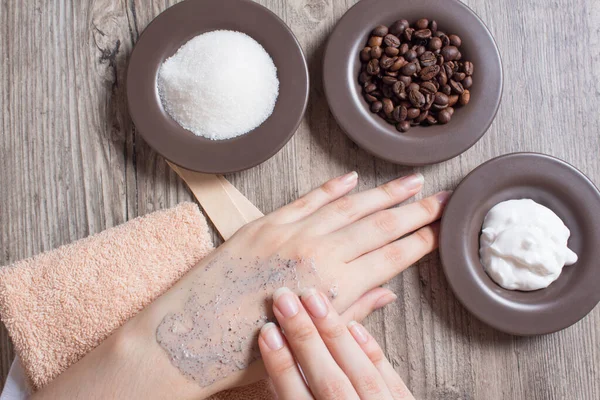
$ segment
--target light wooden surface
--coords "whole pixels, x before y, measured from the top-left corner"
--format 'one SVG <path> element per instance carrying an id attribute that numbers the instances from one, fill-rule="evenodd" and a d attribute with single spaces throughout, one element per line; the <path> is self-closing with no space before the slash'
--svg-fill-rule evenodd
<path id="1" fill-rule="evenodd" d="M 86 236 L 145 213 L 191 199 L 191 195 L 161 157 L 155 154 L 135 131 L 127 114 L 124 93 L 124 78 L 127 59 L 134 42 L 151 19 L 174 2 L 163 0 L 7 0 L 0 2 L 0 122 L 0 265 L 5 265 Z M 448 287 L 435 253 L 388 284 L 400 297 L 399 302 L 370 317 L 368 325 L 387 350 L 389 357 L 418 399 L 600 399 L 600 306 L 575 326 L 554 335 L 520 339 L 500 333 L 479 322 L 461 307 Z M 600 2 L 596 0 L 466 0 L 494 33 L 504 61 L 505 91 L 499 114 L 486 136 L 465 154 L 446 163 L 418 169 L 426 175 L 425 195 L 455 186 L 472 168 L 497 155 L 521 150 L 545 152 L 566 160 L 584 171 L 596 184 L 600 184 Z M 331 118 L 322 89 L 320 71 L 324 42 L 336 22 L 355 0 L 260 0 L 290 25 L 307 54 L 312 82 L 310 102 L 306 116 L 296 135 L 275 157 L 254 169 L 229 176 L 233 184 L 264 212 L 271 212 L 330 177 L 355 169 L 360 173 L 360 189 L 367 189 L 412 170 L 375 159 L 351 143 Z M 3 381 L 14 354 L 3 326 L 0 335 L 0 377 Z"/>

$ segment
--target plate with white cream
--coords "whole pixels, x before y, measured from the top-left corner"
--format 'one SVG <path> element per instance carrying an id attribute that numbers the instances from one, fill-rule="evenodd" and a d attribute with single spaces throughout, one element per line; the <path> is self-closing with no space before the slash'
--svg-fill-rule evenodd
<path id="1" fill-rule="evenodd" d="M 463 305 L 479 319 L 497 329 L 515 335 L 534 335 L 551 333 L 568 327 L 587 315 L 600 300 L 600 291 L 597 286 L 600 279 L 600 193 L 596 186 L 580 171 L 568 163 L 550 156 L 536 153 L 514 153 L 490 160 L 472 171 L 458 186 L 448 204 L 442 220 L 440 236 L 440 254 L 444 271 L 450 286 Z"/>
<path id="2" fill-rule="evenodd" d="M 185 0 L 169 8 L 157 16 L 146 28 L 132 51 L 127 71 L 127 95 L 129 111 L 137 130 L 151 147 L 171 162 L 190 170 L 207 173 L 228 173 L 243 170 L 258 165 L 278 152 L 294 134 L 306 110 L 309 86 L 308 70 L 304 54 L 297 40 L 287 25 L 270 10 L 250 0 L 223 0 L 217 1 Z"/>

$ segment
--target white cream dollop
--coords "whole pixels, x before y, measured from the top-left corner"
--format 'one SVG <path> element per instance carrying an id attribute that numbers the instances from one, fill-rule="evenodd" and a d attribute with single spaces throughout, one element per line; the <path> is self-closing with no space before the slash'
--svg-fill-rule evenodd
<path id="1" fill-rule="evenodd" d="M 530 199 L 504 201 L 494 206 L 485 217 L 480 238 L 480 257 L 485 270 L 494 281 L 506 289 L 528 291 L 545 288 L 558 278 L 564 266 L 574 264 L 577 260 L 577 255 L 566 246 L 571 232 L 561 219 L 551 210 Z"/>

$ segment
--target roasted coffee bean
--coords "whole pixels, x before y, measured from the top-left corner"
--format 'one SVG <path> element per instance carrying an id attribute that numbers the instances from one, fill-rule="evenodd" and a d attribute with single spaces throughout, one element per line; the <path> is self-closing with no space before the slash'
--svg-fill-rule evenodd
<path id="1" fill-rule="evenodd" d="M 408 44 L 407 43 L 403 43 L 399 48 L 399 51 L 400 55 L 405 55 L 406 53 L 410 48 Z"/>
<path id="2" fill-rule="evenodd" d="M 412 61 L 415 64 L 416 68 L 416 73 L 418 74 L 421 70 L 422 68 L 420 62 L 419 63 L 417 59 L 416 59 Z"/>
<path id="3" fill-rule="evenodd" d="M 408 87 L 412 82 L 412 78 L 409 76 L 405 76 L 403 75 L 398 77 L 399 81 L 402 81 L 405 85 L 405 87 Z"/>
<path id="4" fill-rule="evenodd" d="M 370 94 L 375 97 L 379 99 L 382 97 L 382 93 L 381 90 L 378 89 L 378 90 L 371 92 Z"/>
<path id="5" fill-rule="evenodd" d="M 454 80 L 459 82 L 464 80 L 466 76 L 466 74 L 462 72 L 455 72 L 452 77 Z"/>
<path id="6" fill-rule="evenodd" d="M 440 71 L 440 72 L 436 78 L 439 85 L 443 87 L 444 86 L 447 84 L 448 78 L 447 80 L 447 75 L 444 69 L 442 68 Z"/>
<path id="7" fill-rule="evenodd" d="M 436 92 L 434 98 L 434 103 L 439 105 L 446 106 L 448 105 L 449 100 L 447 95 L 441 92 Z"/>
<path id="8" fill-rule="evenodd" d="M 462 94 L 460 95 L 459 100 L 459 104 L 464 106 L 468 104 L 470 100 L 470 91 L 468 90 L 464 90 Z"/>
<path id="9" fill-rule="evenodd" d="M 396 106 L 393 111 L 392 114 L 393 119 L 397 122 L 400 122 L 406 120 L 407 116 L 407 111 L 406 107 L 402 106 Z"/>
<path id="10" fill-rule="evenodd" d="M 377 90 L 377 85 L 373 83 L 367 83 L 364 88 L 364 90 L 366 93 L 370 93 L 376 90 Z"/>
<path id="11" fill-rule="evenodd" d="M 417 21 L 415 25 L 417 29 L 423 29 L 427 28 L 429 24 L 429 20 L 424 18 L 422 18 Z"/>
<path id="12" fill-rule="evenodd" d="M 429 125 L 434 125 L 438 123 L 437 119 L 431 114 L 429 114 L 426 119 L 425 122 Z"/>
<path id="13" fill-rule="evenodd" d="M 393 71 L 387 70 L 386 72 L 385 70 L 385 75 L 388 76 L 394 77 L 397 78 L 399 73 L 397 72 L 399 71 Z"/>
<path id="14" fill-rule="evenodd" d="M 448 103 L 449 107 L 453 107 L 458 101 L 459 99 L 459 95 L 453 94 L 449 96 L 449 101 Z"/>
<path id="15" fill-rule="evenodd" d="M 434 37 L 429 41 L 428 46 L 429 49 L 434 51 L 436 50 L 440 50 L 442 47 L 442 43 L 441 39 L 437 37 Z"/>
<path id="16" fill-rule="evenodd" d="M 366 62 L 368 62 L 371 58 L 371 49 L 370 47 L 366 47 L 361 51 L 360 56 L 361 61 Z"/>
<path id="17" fill-rule="evenodd" d="M 393 84 L 392 89 L 393 93 L 397 96 L 400 97 L 401 94 L 405 92 L 405 85 L 402 81 L 398 81 L 398 80 Z"/>
<path id="18" fill-rule="evenodd" d="M 462 41 L 460 37 L 454 34 L 450 34 L 452 35 L 449 35 L 450 44 L 453 46 L 458 47 L 460 47 L 462 43 Z"/>
<path id="19" fill-rule="evenodd" d="M 408 85 L 407 89 L 408 92 L 415 90 L 415 91 L 419 91 L 420 89 L 420 85 L 414 82 Z"/>
<path id="20" fill-rule="evenodd" d="M 368 46 L 373 47 L 377 46 L 381 46 L 383 43 L 383 38 L 378 36 L 371 36 L 368 42 Z"/>
<path id="21" fill-rule="evenodd" d="M 406 20 L 398 20 L 393 23 L 389 30 L 389 33 L 391 33 L 397 36 L 401 35 L 404 31 L 405 29 L 409 27 L 409 22 Z"/>
<path id="22" fill-rule="evenodd" d="M 407 111 L 407 118 L 412 120 L 419 116 L 420 112 L 421 111 L 417 108 L 408 108 Z"/>
<path id="23" fill-rule="evenodd" d="M 409 27 L 410 28 L 406 28 L 403 33 L 403 38 L 407 41 L 412 41 L 412 38 L 415 30 L 414 29 Z"/>
<path id="24" fill-rule="evenodd" d="M 440 54 L 436 55 L 437 59 L 436 60 L 436 64 L 442 66 L 443 66 L 444 62 L 444 57 Z"/>
<path id="25" fill-rule="evenodd" d="M 437 21 L 433 20 L 429 22 L 429 28 L 434 34 L 437 31 L 438 27 Z"/>
<path id="26" fill-rule="evenodd" d="M 442 48 L 441 53 L 445 60 L 450 61 L 451 61 L 455 60 L 458 55 L 459 52 L 456 46 L 446 46 Z"/>
<path id="27" fill-rule="evenodd" d="M 383 55 L 383 51 L 381 47 L 379 46 L 375 46 L 371 48 L 371 52 L 370 54 L 372 59 L 379 59 Z"/>
<path id="28" fill-rule="evenodd" d="M 438 37 L 440 38 L 445 35 L 445 32 L 442 31 L 438 29 L 436 32 L 435 31 L 433 35 L 434 37 Z"/>
<path id="29" fill-rule="evenodd" d="M 436 64 L 437 60 L 437 59 L 434 53 L 430 51 L 425 51 L 419 58 L 422 67 L 426 67 L 431 66 Z"/>
<path id="30" fill-rule="evenodd" d="M 396 78 L 388 76 L 384 76 L 382 79 L 382 82 L 386 85 L 393 85 L 398 81 Z"/>
<path id="31" fill-rule="evenodd" d="M 389 70 L 393 71 L 397 71 L 401 69 L 403 66 L 407 64 L 407 62 L 404 57 L 400 56 L 399 56 L 394 63 L 389 69 Z"/>
<path id="32" fill-rule="evenodd" d="M 437 91 L 437 89 L 434 83 L 429 81 L 427 82 L 423 82 L 420 86 L 420 91 L 425 94 L 435 94 Z"/>
<path id="33" fill-rule="evenodd" d="M 452 89 L 450 85 L 446 84 L 447 85 L 443 85 L 440 89 L 440 91 L 448 96 L 452 93 Z"/>
<path id="34" fill-rule="evenodd" d="M 456 60 L 461 60 L 462 58 L 462 53 L 459 51 L 456 57 Z"/>
<path id="35" fill-rule="evenodd" d="M 381 58 L 380 61 L 380 67 L 384 69 L 388 69 L 395 63 L 396 59 L 392 57 L 390 57 L 384 54 Z"/>
<path id="36" fill-rule="evenodd" d="M 387 34 L 384 38 L 383 40 L 385 45 L 390 47 L 394 47 L 396 48 L 400 46 L 401 42 L 399 38 L 392 34 Z"/>
<path id="37" fill-rule="evenodd" d="M 401 132 L 407 132 L 410 128 L 411 124 L 407 121 L 402 121 L 396 125 L 396 129 Z"/>
<path id="38" fill-rule="evenodd" d="M 428 110 L 432 107 L 434 99 L 434 96 L 431 94 L 426 94 L 425 96 L 426 100 L 426 104 L 421 108 L 424 110 Z"/>
<path id="39" fill-rule="evenodd" d="M 443 68 L 448 78 L 449 77 L 453 77 L 451 76 L 455 73 L 454 72 L 449 62 L 447 62 L 443 64 Z"/>
<path id="40" fill-rule="evenodd" d="M 384 51 L 385 51 L 385 54 L 391 57 L 394 57 L 398 55 L 399 53 L 399 49 L 394 47 L 386 47 Z"/>
<path id="41" fill-rule="evenodd" d="M 412 107 L 412 104 L 407 100 L 403 100 L 401 101 L 400 101 L 399 105 L 401 105 L 407 108 L 407 109 Z"/>
<path id="42" fill-rule="evenodd" d="M 431 38 L 432 34 L 431 30 L 427 29 L 422 29 L 414 32 L 413 37 L 414 35 L 414 38 L 423 40 Z"/>
<path id="43" fill-rule="evenodd" d="M 438 118 L 438 122 L 441 124 L 446 124 L 450 121 L 452 117 L 452 113 L 449 110 L 449 109 L 450 108 L 439 111 L 439 112 L 437 116 Z"/>
<path id="44" fill-rule="evenodd" d="M 364 96 L 365 100 L 369 103 L 373 103 L 373 102 L 377 101 L 377 98 L 367 93 L 365 93 Z"/>
<path id="45" fill-rule="evenodd" d="M 372 103 L 370 108 L 372 113 L 378 113 L 382 110 L 383 106 L 383 103 L 379 101 L 376 101 Z"/>
<path id="46" fill-rule="evenodd" d="M 421 45 L 416 48 L 417 56 L 420 57 L 426 52 L 426 47 Z"/>
<path id="47" fill-rule="evenodd" d="M 448 113 L 449 111 L 451 115 L 453 115 L 455 110 L 453 107 L 448 107 L 447 109 Z"/>
<path id="48" fill-rule="evenodd" d="M 436 104 L 434 103 L 431 108 L 431 109 L 435 111 L 439 111 L 448 107 L 448 105 L 442 105 Z"/>
<path id="49" fill-rule="evenodd" d="M 404 55 L 404 57 L 408 62 L 415 60 L 417 57 L 417 53 L 416 51 L 411 49 L 412 50 L 408 50 Z"/>
<path id="50" fill-rule="evenodd" d="M 383 37 L 388 34 L 388 29 L 387 27 L 383 25 L 379 25 L 372 31 L 372 35 L 375 36 Z"/>
<path id="51" fill-rule="evenodd" d="M 429 113 L 426 109 L 424 112 L 423 110 L 417 118 L 415 118 L 414 122 L 418 124 L 422 123 L 427 117 L 429 114 Z"/>
<path id="52" fill-rule="evenodd" d="M 408 76 L 413 75 L 415 72 L 416 74 L 417 66 L 413 63 L 408 63 L 402 67 L 401 72 L 403 75 Z"/>
<path id="53" fill-rule="evenodd" d="M 370 75 L 377 75 L 380 71 L 379 61 L 376 59 L 372 59 L 367 65 L 367 73 Z"/>
<path id="54" fill-rule="evenodd" d="M 359 83 L 364 84 L 371 81 L 371 76 L 366 72 L 361 72 L 361 73 L 359 76 Z"/>
<path id="55" fill-rule="evenodd" d="M 422 93 L 417 90 L 410 90 L 408 94 L 408 98 L 411 103 L 415 108 L 419 108 L 423 107 L 426 103 L 426 101 L 425 97 Z"/>
<path id="56" fill-rule="evenodd" d="M 450 80 L 449 84 L 451 88 L 453 93 L 460 94 L 461 94 L 464 92 L 464 88 L 460 82 L 457 82 L 453 80 Z"/>
<path id="57" fill-rule="evenodd" d="M 392 113 L 394 108 L 394 105 L 391 99 L 387 98 L 382 99 L 383 109 L 384 113 L 388 116 L 391 116 Z"/>
<path id="58" fill-rule="evenodd" d="M 450 45 L 450 40 L 448 36 L 444 34 L 440 35 L 442 36 L 439 36 L 442 41 L 442 48 Z"/>
<path id="59" fill-rule="evenodd" d="M 463 65 L 463 69 L 464 73 L 468 76 L 470 76 L 473 74 L 473 70 L 474 68 L 473 63 L 469 61 L 465 61 Z"/>
<path id="60" fill-rule="evenodd" d="M 432 66 L 426 67 L 421 70 L 419 74 L 420 78 L 423 80 L 430 80 L 432 79 L 439 74 L 440 70 L 440 68 L 437 64 Z"/>
<path id="61" fill-rule="evenodd" d="M 472 84 L 472 78 L 471 76 L 467 76 L 461 83 L 462 83 L 464 89 L 468 89 L 471 88 Z"/>

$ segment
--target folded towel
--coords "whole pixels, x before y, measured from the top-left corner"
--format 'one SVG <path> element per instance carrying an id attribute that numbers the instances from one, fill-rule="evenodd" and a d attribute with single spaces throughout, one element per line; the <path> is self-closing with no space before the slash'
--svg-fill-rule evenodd
<path id="1" fill-rule="evenodd" d="M 0 315 L 7 328 L 27 376 L 35 390 L 42 387 L 94 348 L 116 329 L 170 287 L 185 273 L 213 249 L 206 221 L 194 203 L 184 203 L 172 209 L 156 212 L 54 250 L 0 269 Z"/>

